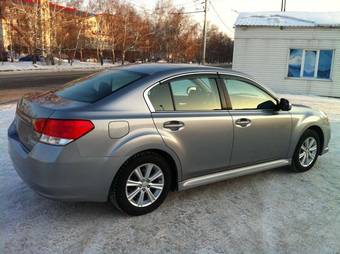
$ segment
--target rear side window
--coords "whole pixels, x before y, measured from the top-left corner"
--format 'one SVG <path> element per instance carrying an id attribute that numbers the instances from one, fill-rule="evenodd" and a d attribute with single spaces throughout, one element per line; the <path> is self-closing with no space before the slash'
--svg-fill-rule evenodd
<path id="1" fill-rule="evenodd" d="M 156 111 L 202 111 L 217 110 L 221 109 L 221 103 L 216 81 L 216 79 L 212 77 L 205 77 L 197 76 L 195 77 L 181 78 L 157 85 L 150 90 L 148 94 L 149 99 Z"/>
<path id="2" fill-rule="evenodd" d="M 83 79 L 77 80 L 68 84 L 68 85 L 56 92 L 57 95 L 68 99 L 73 100 L 92 103 L 109 95 L 121 88 L 128 85 L 146 75 L 144 74 L 122 70 L 114 70 L 106 72 L 97 74 Z"/>
<path id="3" fill-rule="evenodd" d="M 170 81 L 170 85 L 173 97 L 176 110 L 189 111 L 196 111 L 217 110 L 221 110 L 221 103 L 217 86 L 216 79 L 209 77 L 194 77 L 190 78 L 184 78 Z"/>
<path id="4" fill-rule="evenodd" d="M 172 101 L 170 89 L 168 83 L 164 83 L 154 87 L 149 91 L 148 96 L 153 106 L 156 111 L 173 111 L 174 109 Z"/>

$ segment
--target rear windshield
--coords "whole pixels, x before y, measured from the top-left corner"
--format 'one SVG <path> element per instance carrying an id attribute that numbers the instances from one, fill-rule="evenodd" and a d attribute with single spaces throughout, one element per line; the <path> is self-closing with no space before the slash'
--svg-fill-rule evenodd
<path id="1" fill-rule="evenodd" d="M 124 70 L 113 70 L 89 76 L 83 79 L 77 80 L 67 84 L 67 85 L 56 92 L 57 95 L 67 99 L 79 101 L 92 103 L 107 96 L 111 94 L 117 90 L 145 76 L 145 74 L 138 73 Z"/>

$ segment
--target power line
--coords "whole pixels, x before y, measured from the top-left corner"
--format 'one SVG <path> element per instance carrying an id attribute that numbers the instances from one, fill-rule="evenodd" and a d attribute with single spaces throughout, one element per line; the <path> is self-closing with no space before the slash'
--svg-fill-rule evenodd
<path id="1" fill-rule="evenodd" d="M 198 2 L 199 1 L 189 1 L 191 2 L 186 2 L 178 5 L 174 5 L 173 7 L 178 8 L 182 8 L 195 7 L 199 7 L 197 6 Z"/>
<path id="2" fill-rule="evenodd" d="M 129 0 L 129 2 L 133 4 L 136 7 L 145 11 L 150 12 L 156 11 L 159 10 L 167 9 L 170 7 L 178 9 L 186 8 L 191 7 L 199 8 L 197 5 L 197 4 L 199 0 L 189 1 L 191 2 L 185 2 L 180 4 L 170 5 L 172 6 L 164 5 L 166 6 L 157 7 L 153 9 L 147 8 L 132 0 Z M 194 11 L 191 13 L 195 13 Z M 185 14 L 187 13 L 182 13 Z"/>
<path id="3" fill-rule="evenodd" d="M 227 25 L 219 14 L 212 1 L 213 0 L 209 0 L 210 6 L 211 4 L 212 9 L 217 17 L 223 25 L 231 34 L 231 36 L 234 32 L 232 28 Z M 167 9 L 170 6 L 165 6 L 157 7 L 153 9 L 150 9 L 140 5 L 133 0 L 129 0 L 134 6 L 143 10 L 150 13 L 154 12 L 154 11 Z M 186 6 L 190 6 L 198 8 L 200 7 L 195 4 L 197 4 L 201 1 L 199 0 L 195 0 L 188 2 L 184 2 L 184 3 L 172 6 L 171 7 L 178 9 L 185 8 L 183 9 L 189 8 Z M 181 14 L 185 15 L 190 14 L 201 13 L 205 13 L 208 11 L 204 9 L 202 10 L 196 10 L 198 9 L 191 11 L 183 11 L 171 12 L 168 14 L 174 14 L 172 15 Z M 207 5 L 205 5 L 205 1 L 204 2 L 200 2 L 208 9 Z M 285 2 L 287 0 L 281 0 Z"/>
<path id="4" fill-rule="evenodd" d="M 133 6 L 148 12 L 152 12 L 154 10 L 149 9 L 144 6 L 142 6 L 135 2 L 130 0 L 129 2 L 132 4 L 133 4 Z"/>
<path id="5" fill-rule="evenodd" d="M 234 33 L 233 29 L 228 26 L 221 17 L 217 11 L 214 5 L 211 0 L 209 1 L 212 8 L 214 12 L 220 21 L 231 33 L 232 34 Z"/>
<path id="6" fill-rule="evenodd" d="M 202 13 L 206 11 L 202 10 L 197 10 L 199 11 L 195 11 L 181 12 L 172 12 L 168 14 L 189 14 L 198 13 Z"/>

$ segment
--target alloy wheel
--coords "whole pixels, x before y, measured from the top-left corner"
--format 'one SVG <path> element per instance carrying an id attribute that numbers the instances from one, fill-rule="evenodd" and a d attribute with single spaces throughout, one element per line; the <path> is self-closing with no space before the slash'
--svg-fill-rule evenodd
<path id="1" fill-rule="evenodd" d="M 133 170 L 129 176 L 127 181 L 125 190 L 127 199 L 133 205 L 137 207 L 145 207 L 150 205 L 156 201 L 160 196 L 163 190 L 164 186 L 164 176 L 162 170 L 155 164 L 151 163 L 147 163 L 139 166 Z"/>
<path id="2" fill-rule="evenodd" d="M 302 144 L 299 151 L 299 161 L 301 165 L 301 166 L 306 167 L 310 166 L 314 161 L 316 157 L 317 153 L 317 147 L 318 145 L 316 139 L 313 137 L 308 137 Z"/>

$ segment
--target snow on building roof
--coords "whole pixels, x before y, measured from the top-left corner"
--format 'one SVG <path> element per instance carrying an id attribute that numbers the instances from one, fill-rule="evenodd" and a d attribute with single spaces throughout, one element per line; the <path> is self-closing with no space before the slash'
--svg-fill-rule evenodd
<path id="1" fill-rule="evenodd" d="M 340 27 L 340 12 L 250 12 L 240 13 L 236 21 L 235 26 L 255 26 L 278 27 Z"/>

